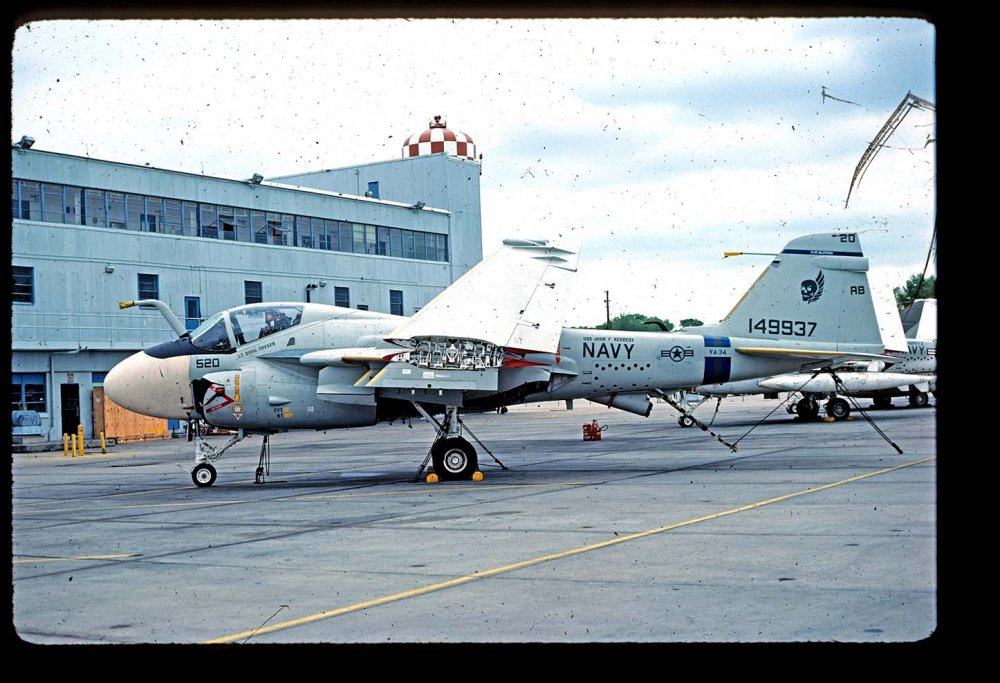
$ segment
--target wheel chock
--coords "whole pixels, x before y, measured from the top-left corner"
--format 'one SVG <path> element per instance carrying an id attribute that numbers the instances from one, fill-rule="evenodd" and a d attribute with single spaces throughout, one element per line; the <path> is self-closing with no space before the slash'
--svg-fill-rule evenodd
<path id="1" fill-rule="evenodd" d="M 439 480 L 438 476 L 434 473 L 432 471 L 431 473 L 427 475 L 426 480 L 427 483 L 437 483 Z"/>
<path id="2" fill-rule="evenodd" d="M 834 422 L 836 421 L 835 418 L 827 416 L 827 417 L 822 418 L 824 422 Z"/>
<path id="3" fill-rule="evenodd" d="M 484 478 L 482 472 L 477 470 L 477 471 L 473 473 L 472 478 L 473 481 L 482 481 Z"/>

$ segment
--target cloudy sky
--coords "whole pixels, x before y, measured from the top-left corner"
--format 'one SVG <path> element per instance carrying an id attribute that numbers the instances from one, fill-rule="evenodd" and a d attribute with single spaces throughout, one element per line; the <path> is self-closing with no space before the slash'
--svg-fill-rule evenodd
<path id="1" fill-rule="evenodd" d="M 725 250 L 776 252 L 797 235 L 821 231 L 859 230 L 876 278 L 893 287 L 923 269 L 931 242 L 936 200 L 934 113 L 914 109 L 880 152 L 844 207 L 854 169 L 866 148 L 908 92 L 935 101 L 935 26 L 910 18 L 736 18 L 730 19 L 397 19 L 34 21 L 16 29 L 12 53 L 12 140 L 31 134 L 39 149 L 238 179 L 257 173 L 272 176 L 399 158 L 403 140 L 441 113 L 450 127 L 473 136 L 483 157 L 481 184 L 484 249 L 488 254 L 506 237 L 544 238 L 583 245 L 575 283 L 577 324 L 592 325 L 604 320 L 604 291 L 610 291 L 612 316 L 621 312 L 716 321 L 726 313 L 768 262 L 766 257 L 721 258 Z"/>

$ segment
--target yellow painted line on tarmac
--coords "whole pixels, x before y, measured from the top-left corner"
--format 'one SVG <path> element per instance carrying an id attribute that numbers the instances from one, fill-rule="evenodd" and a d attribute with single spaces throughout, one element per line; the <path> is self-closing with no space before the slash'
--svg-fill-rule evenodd
<path id="1" fill-rule="evenodd" d="M 403 495 L 424 495 L 431 493 L 459 492 L 527 488 L 562 487 L 580 486 L 583 482 L 557 482 L 559 483 L 507 485 L 483 485 L 454 487 L 450 486 L 431 489 L 425 487 L 418 489 L 408 489 L 401 491 L 391 491 L 333 494 L 300 494 L 275 498 L 227 500 L 197 500 L 168 503 L 142 503 L 123 505 L 110 505 L 69 508 L 49 508 L 37 510 L 22 510 L 15 506 L 13 512 L 19 515 L 113 511 L 140 509 L 197 507 L 217 507 L 243 504 L 285 502 L 326 500 Z"/>
<path id="2" fill-rule="evenodd" d="M 497 575 L 605 548 L 703 522 L 709 521 L 829 489 L 933 460 L 937 456 L 929 456 L 915 461 L 859 475 L 828 484 L 783 495 L 720 512 L 644 531 L 617 537 L 597 543 L 510 564 L 413 589 L 282 622 L 205 641 L 202 644 L 217 644 L 228 643 L 248 638 L 255 635 L 269 633 L 294 627 L 450 588 Z"/>
<path id="3" fill-rule="evenodd" d="M 139 556 L 134 554 L 115 554 L 111 555 L 93 555 L 65 557 L 51 557 L 28 559 L 23 559 L 13 560 L 13 564 L 31 564 L 51 562 L 91 560 L 98 560 L 121 559 L 135 557 Z"/>

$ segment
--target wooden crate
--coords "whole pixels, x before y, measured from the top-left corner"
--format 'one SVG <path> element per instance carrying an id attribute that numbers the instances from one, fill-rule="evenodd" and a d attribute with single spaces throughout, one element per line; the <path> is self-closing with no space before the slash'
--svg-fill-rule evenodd
<path id="1" fill-rule="evenodd" d="M 114 439 L 119 443 L 123 442 L 152 439 L 168 439 L 172 436 L 169 429 L 167 419 L 150 417 L 129 411 L 113 402 L 105 395 L 103 387 L 94 387 L 92 392 L 93 426 L 95 438 L 103 430 L 107 439 Z"/>

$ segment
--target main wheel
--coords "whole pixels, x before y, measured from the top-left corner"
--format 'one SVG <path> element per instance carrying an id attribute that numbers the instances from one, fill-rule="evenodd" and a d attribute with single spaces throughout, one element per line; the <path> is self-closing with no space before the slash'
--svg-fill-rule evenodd
<path id="1" fill-rule="evenodd" d="M 694 427 L 695 421 L 693 417 L 685 414 L 678 418 L 678 422 L 681 427 L 687 428 Z"/>
<path id="2" fill-rule="evenodd" d="M 923 407 L 928 405 L 929 399 L 928 394 L 924 392 L 917 392 L 909 395 L 909 404 L 913 407 Z"/>
<path id="3" fill-rule="evenodd" d="M 828 416 L 833 418 L 836 420 L 841 420 L 845 419 L 849 416 L 851 411 L 848 402 L 842 398 L 832 398 L 826 404 L 825 409 Z"/>
<path id="4" fill-rule="evenodd" d="M 437 440 L 432 449 L 432 461 L 435 472 L 442 481 L 451 480 L 470 480 L 478 467 L 478 458 L 475 450 L 468 441 L 461 437 L 451 437 Z"/>
<path id="5" fill-rule="evenodd" d="M 817 418 L 819 413 L 819 405 L 817 401 L 810 397 L 800 399 L 796 405 L 796 412 L 799 417 L 804 420 L 812 420 Z"/>
<path id="6" fill-rule="evenodd" d="M 217 475 L 216 469 L 211 464 L 205 463 L 201 463 L 195 467 L 191 474 L 193 482 L 199 487 L 209 487 L 215 482 Z"/>
<path id="7" fill-rule="evenodd" d="M 873 402 L 873 406 L 876 408 L 883 409 L 892 408 L 892 398 L 889 396 L 876 396 L 872 398 Z"/>

